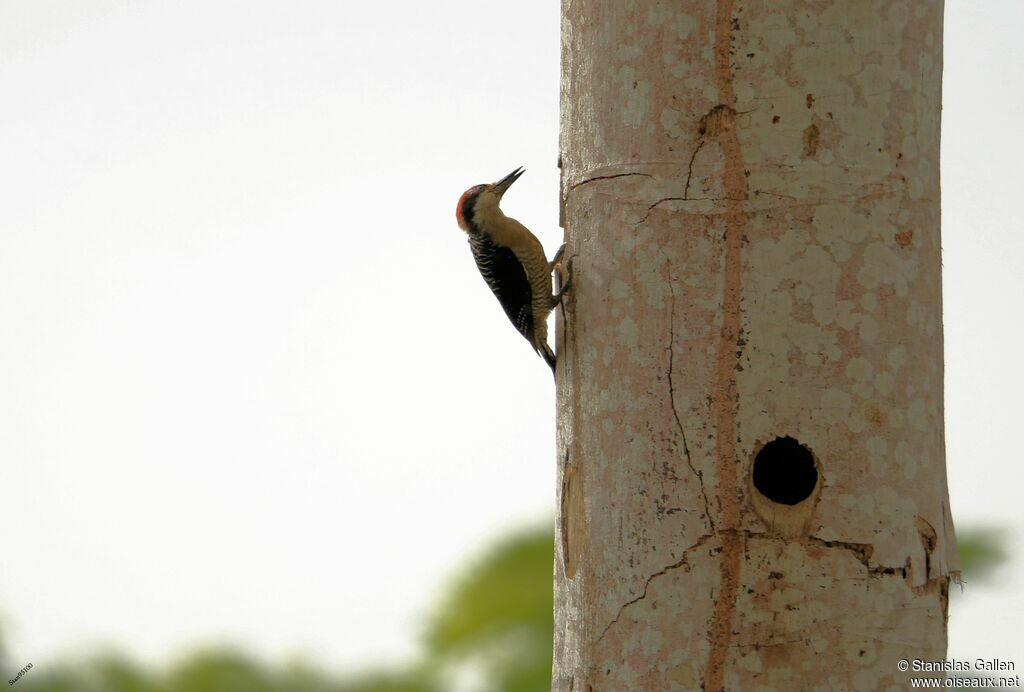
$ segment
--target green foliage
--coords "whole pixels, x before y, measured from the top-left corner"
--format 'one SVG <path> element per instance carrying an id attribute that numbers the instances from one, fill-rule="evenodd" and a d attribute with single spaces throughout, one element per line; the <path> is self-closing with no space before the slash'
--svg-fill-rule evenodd
<path id="1" fill-rule="evenodd" d="M 232 650 L 210 650 L 194 653 L 163 672 L 145 669 L 120 656 L 102 656 L 86 661 L 34 667 L 15 686 L 22 692 L 441 692 L 450 688 L 446 681 L 463 666 L 476 666 L 491 688 L 505 692 L 532 692 L 550 689 L 552 625 L 552 586 L 553 538 L 550 527 L 520 532 L 499 542 L 451 585 L 425 630 L 423 660 L 398 670 L 369 670 L 353 676 L 338 677 L 301 665 L 269 667 Z"/>
<path id="2" fill-rule="evenodd" d="M 494 689 L 510 692 L 526 692 L 549 689 L 552 659 L 553 613 L 552 576 L 554 553 L 553 532 L 548 526 L 518 533 L 502 541 L 485 555 L 477 565 L 464 574 L 441 600 L 440 608 L 428 624 L 425 640 L 428 655 L 450 665 L 471 664 L 479 666 Z"/>
<path id="3" fill-rule="evenodd" d="M 49 671 L 34 669 L 15 685 L 23 692 L 441 692 L 439 688 L 428 681 L 423 673 L 417 670 L 368 672 L 348 680 L 343 680 L 304 666 L 266 667 L 236 652 L 221 650 L 195 653 L 164 673 L 146 671 L 122 658 L 110 656 L 79 664 L 65 664 Z"/>
<path id="4" fill-rule="evenodd" d="M 1004 547 L 1005 541 L 1003 534 L 1000 530 L 991 528 L 970 528 L 957 531 L 957 540 L 963 574 L 967 578 L 977 577 L 982 579 L 988 576 L 992 570 L 1005 560 L 1006 556 Z"/>
<path id="5" fill-rule="evenodd" d="M 169 688 L 155 680 L 151 675 L 136 665 L 122 658 L 110 655 L 98 657 L 92 661 L 80 663 L 67 663 L 53 668 L 37 666 L 27 673 L 15 686 L 21 691 L 70 692 L 105 692 L 109 690 L 113 692 L 171 692 Z"/>
<path id="6" fill-rule="evenodd" d="M 356 678 L 342 684 L 337 688 L 338 692 L 441 692 L 442 688 L 433 680 L 433 675 L 424 670 L 414 668 L 402 671 L 380 671 L 364 673 Z"/>
<path id="7" fill-rule="evenodd" d="M 553 534 L 549 529 L 521 533 L 505 539 L 489 551 L 479 564 L 466 572 L 443 598 L 438 612 L 429 623 L 426 638 L 428 648 L 439 655 L 446 656 L 477 648 L 485 641 L 522 629 L 548 633 L 552 627 Z"/>
<path id="8" fill-rule="evenodd" d="M 165 671 L 147 670 L 119 656 L 103 656 L 81 663 L 37 666 L 16 683 L 18 692 L 440 692 L 451 689 L 450 678 L 460 670 L 475 669 L 491 690 L 506 692 L 536 692 L 550 689 L 552 646 L 552 575 L 554 542 L 550 526 L 517 533 L 500 541 L 457 578 L 443 594 L 424 631 L 422 661 L 396 670 L 370 670 L 342 679 L 303 665 L 269 667 L 231 650 L 206 651 L 190 655 Z M 961 530 L 959 544 L 964 575 L 970 578 L 984 575 L 1006 558 L 1001 533 L 990 529 Z M 11 664 L 0 647 L 0 661 Z"/>
<path id="9" fill-rule="evenodd" d="M 168 677 L 168 687 L 173 690 L 187 690 L 191 692 L 270 692 L 295 689 L 284 685 L 287 680 L 280 674 L 275 674 L 265 669 L 238 653 L 224 650 L 203 652 L 188 658 L 171 671 Z"/>

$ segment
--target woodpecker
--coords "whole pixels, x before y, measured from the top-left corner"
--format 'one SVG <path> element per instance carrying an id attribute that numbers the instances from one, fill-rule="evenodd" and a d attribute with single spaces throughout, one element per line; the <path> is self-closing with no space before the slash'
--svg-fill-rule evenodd
<path id="1" fill-rule="evenodd" d="M 458 200 L 456 215 L 459 227 L 466 232 L 471 251 L 481 275 L 500 303 L 512 323 L 555 372 L 556 356 L 547 342 L 547 317 L 569 287 L 568 274 L 557 293 L 551 292 L 551 273 L 560 263 L 564 245 L 557 252 L 552 261 L 548 261 L 540 241 L 521 223 L 503 213 L 499 205 L 504 193 L 525 171 L 520 167 L 495 183 L 477 185 L 466 190 Z"/>

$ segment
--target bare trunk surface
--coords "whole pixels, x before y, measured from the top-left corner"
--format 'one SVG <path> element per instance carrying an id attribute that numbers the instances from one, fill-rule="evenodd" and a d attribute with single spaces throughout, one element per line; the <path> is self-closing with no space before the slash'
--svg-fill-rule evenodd
<path id="1" fill-rule="evenodd" d="M 556 566 L 555 690 L 877 689 L 907 682 L 897 660 L 945 656 L 948 582 L 958 568 L 944 469 L 939 187 L 942 2 L 846 0 L 658 3 L 563 0 L 562 212 L 575 268 L 574 288 L 560 329 L 559 430 L 560 509 Z"/>

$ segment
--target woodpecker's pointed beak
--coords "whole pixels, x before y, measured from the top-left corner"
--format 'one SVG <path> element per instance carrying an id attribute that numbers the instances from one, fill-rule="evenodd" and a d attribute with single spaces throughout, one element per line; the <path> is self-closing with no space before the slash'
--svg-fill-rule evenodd
<path id="1" fill-rule="evenodd" d="M 503 178 L 494 184 L 494 190 L 498 196 L 500 198 L 515 181 L 525 172 L 525 168 L 519 167 Z"/>

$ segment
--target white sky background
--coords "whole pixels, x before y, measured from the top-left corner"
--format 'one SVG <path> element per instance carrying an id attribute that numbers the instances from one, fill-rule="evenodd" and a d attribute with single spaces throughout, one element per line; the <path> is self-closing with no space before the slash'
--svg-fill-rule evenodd
<path id="1" fill-rule="evenodd" d="M 554 403 L 549 371 L 514 332 L 479 278 L 453 215 L 461 191 L 524 165 L 528 171 L 507 196 L 506 208 L 536 232 L 551 253 L 557 246 L 558 6 L 551 2 L 494 3 L 168 2 L 0 0 L 0 624 L 14 665 L 110 645 L 158 662 L 202 641 L 232 641 L 262 656 L 305 655 L 335 667 L 413 652 L 417 626 L 438 588 L 467 555 L 507 528 L 551 516 L 554 504 Z M 960 525 L 993 524 L 1011 529 L 1013 564 L 955 600 L 950 655 L 1018 657 L 1024 608 L 1018 593 L 1024 553 L 1019 442 L 1021 311 L 1019 185 L 1023 11 L 1016 0 L 947 0 L 943 178 L 949 478 L 954 512 Z"/>

